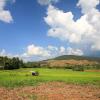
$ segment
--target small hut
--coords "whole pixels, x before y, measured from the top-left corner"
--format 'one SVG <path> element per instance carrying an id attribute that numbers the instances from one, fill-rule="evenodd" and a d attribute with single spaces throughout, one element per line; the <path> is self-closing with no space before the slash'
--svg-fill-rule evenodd
<path id="1" fill-rule="evenodd" d="M 37 71 L 31 71 L 33 77 L 34 76 L 38 76 L 39 74 L 39 72 Z"/>

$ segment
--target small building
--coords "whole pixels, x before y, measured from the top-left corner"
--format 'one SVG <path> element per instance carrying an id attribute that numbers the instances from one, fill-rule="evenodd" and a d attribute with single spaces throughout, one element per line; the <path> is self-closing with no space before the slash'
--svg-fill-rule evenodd
<path id="1" fill-rule="evenodd" d="M 39 72 L 37 71 L 30 71 L 32 74 L 32 76 L 38 76 L 39 74 Z"/>

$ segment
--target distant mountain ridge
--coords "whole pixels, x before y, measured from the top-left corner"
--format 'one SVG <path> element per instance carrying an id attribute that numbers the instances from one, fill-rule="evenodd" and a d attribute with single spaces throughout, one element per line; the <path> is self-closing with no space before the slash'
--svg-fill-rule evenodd
<path id="1" fill-rule="evenodd" d="M 86 56 L 82 56 L 70 55 L 61 55 L 63 56 L 59 56 L 52 59 L 50 60 L 72 60 L 70 59 L 78 60 L 82 60 L 95 61 L 100 62 L 100 58 L 98 57 L 94 57 Z"/>

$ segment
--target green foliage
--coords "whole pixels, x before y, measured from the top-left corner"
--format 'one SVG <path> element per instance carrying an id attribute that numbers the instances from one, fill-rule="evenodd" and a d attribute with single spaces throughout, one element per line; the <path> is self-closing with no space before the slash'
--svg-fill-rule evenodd
<path id="1" fill-rule="evenodd" d="M 96 69 L 100 69 L 100 64 L 96 64 L 95 67 Z"/>
<path id="2" fill-rule="evenodd" d="M 92 65 L 88 65 L 84 66 L 84 69 L 90 69 L 99 70 L 100 68 L 100 64 L 96 64 Z"/>
<path id="3" fill-rule="evenodd" d="M 67 65 L 63 67 L 66 69 L 73 69 L 73 66 L 75 65 Z"/>
<path id="4" fill-rule="evenodd" d="M 36 62 L 28 62 L 24 64 L 26 65 L 22 68 L 40 68 L 40 63 Z"/>
<path id="5" fill-rule="evenodd" d="M 13 87 L 28 86 L 32 86 L 37 84 L 41 82 L 47 82 L 56 81 L 60 81 L 69 83 L 80 84 L 90 84 L 100 86 L 100 73 L 98 72 L 89 72 L 73 71 L 69 69 L 56 69 L 40 68 L 19 68 L 21 69 L 11 70 L 1 70 L 0 73 L 0 86 L 9 87 Z M 39 76 L 35 77 L 32 76 L 30 71 L 37 71 L 39 72 Z"/>
<path id="6" fill-rule="evenodd" d="M 80 65 L 77 65 L 73 67 L 72 70 L 75 71 L 84 71 L 84 66 Z"/>
<path id="7" fill-rule="evenodd" d="M 0 65 L 5 67 L 3 68 L 6 70 L 18 69 L 23 66 L 24 66 L 23 61 L 16 57 L 11 58 L 5 57 L 0 57 Z"/>
<path id="8" fill-rule="evenodd" d="M 10 59 L 6 56 L 4 57 L 0 57 L 0 65 L 3 66 L 6 64 L 4 63 L 8 61 L 8 63 Z"/>
<path id="9" fill-rule="evenodd" d="M 39 77 L 39 72 L 38 71 L 35 72 L 37 77 L 38 75 Z"/>
<path id="10" fill-rule="evenodd" d="M 4 68 L 4 66 L 0 66 L 0 70 L 3 70 Z"/>

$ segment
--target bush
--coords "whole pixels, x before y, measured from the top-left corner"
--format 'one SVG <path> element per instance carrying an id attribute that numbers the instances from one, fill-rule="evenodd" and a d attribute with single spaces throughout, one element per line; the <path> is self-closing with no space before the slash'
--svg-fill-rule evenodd
<path id="1" fill-rule="evenodd" d="M 77 65 L 73 67 L 72 70 L 75 71 L 84 71 L 84 66 L 80 65 Z"/>
<path id="2" fill-rule="evenodd" d="M 96 69 L 100 69 L 100 64 L 97 64 L 95 65 Z"/>
<path id="3" fill-rule="evenodd" d="M 3 70 L 5 68 L 2 66 L 0 66 L 0 70 Z"/>
<path id="4" fill-rule="evenodd" d="M 63 67 L 66 69 L 72 69 L 74 65 L 67 65 Z"/>
<path id="5" fill-rule="evenodd" d="M 41 68 L 40 63 L 36 62 L 28 62 L 24 64 L 23 68 L 40 68 L 40 66 Z"/>
<path id="6" fill-rule="evenodd" d="M 38 75 L 39 77 L 39 72 L 38 71 L 35 72 L 37 77 Z"/>

